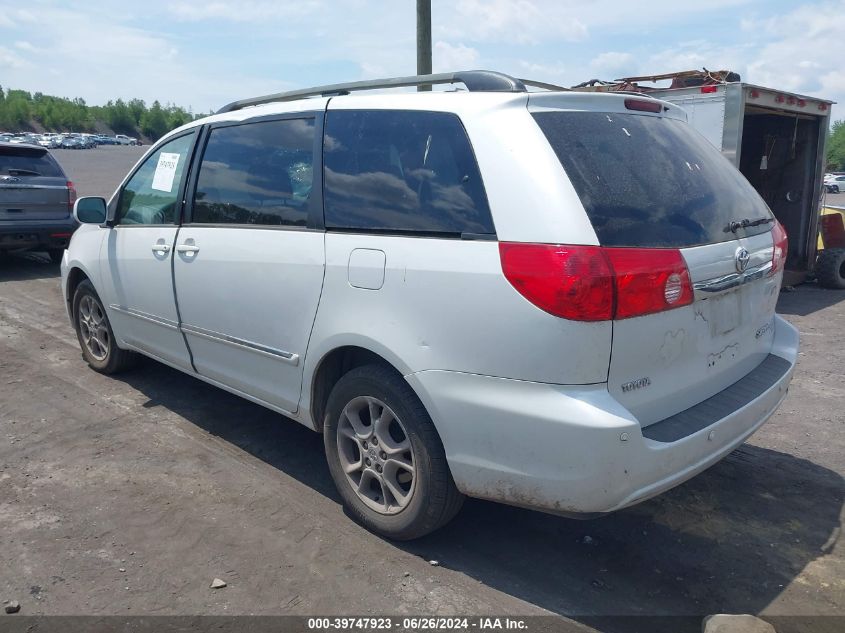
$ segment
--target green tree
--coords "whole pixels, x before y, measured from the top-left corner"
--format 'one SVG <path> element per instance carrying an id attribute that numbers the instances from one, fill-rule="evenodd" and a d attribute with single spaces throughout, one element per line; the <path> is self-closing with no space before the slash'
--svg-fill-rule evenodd
<path id="1" fill-rule="evenodd" d="M 827 166 L 828 170 L 837 171 L 841 171 L 845 170 L 845 121 L 836 121 L 833 125 L 828 139 L 827 148 Z"/>
<path id="2" fill-rule="evenodd" d="M 93 131 L 101 124 L 105 124 L 115 132 L 136 135 L 139 129 L 152 138 L 157 139 L 169 131 L 194 119 L 190 111 L 170 104 L 163 108 L 157 100 L 149 110 L 144 101 L 136 98 L 125 102 L 121 99 L 110 101 L 105 106 L 90 106 L 81 98 L 70 99 L 48 95 L 41 92 L 30 93 L 22 90 L 4 89 L 0 85 L 0 130 L 19 131 L 31 129 L 33 122 L 37 122 L 47 129 L 53 131 Z"/>
<path id="3" fill-rule="evenodd" d="M 132 134 L 135 130 L 135 126 L 133 118 L 129 108 L 120 98 L 113 102 L 109 101 L 104 109 L 106 112 L 106 121 L 111 129 L 119 133 Z"/>
<path id="4" fill-rule="evenodd" d="M 136 98 L 129 101 L 127 105 L 133 120 L 136 127 L 140 127 L 142 117 L 147 110 L 146 105 L 144 101 Z"/>
<path id="5" fill-rule="evenodd" d="M 158 101 L 154 101 L 149 110 L 142 116 L 141 125 L 141 129 L 144 135 L 156 140 L 172 129 L 169 125 L 168 118 L 166 113 Z"/>

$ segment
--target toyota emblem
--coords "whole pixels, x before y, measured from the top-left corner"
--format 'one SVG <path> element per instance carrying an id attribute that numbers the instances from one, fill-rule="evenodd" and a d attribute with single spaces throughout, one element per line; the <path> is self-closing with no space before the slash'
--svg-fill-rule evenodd
<path id="1" fill-rule="evenodd" d="M 748 251 L 744 248 L 739 248 L 736 253 L 735 257 L 735 261 L 736 269 L 738 273 L 744 273 L 748 266 L 750 259 L 750 255 Z"/>

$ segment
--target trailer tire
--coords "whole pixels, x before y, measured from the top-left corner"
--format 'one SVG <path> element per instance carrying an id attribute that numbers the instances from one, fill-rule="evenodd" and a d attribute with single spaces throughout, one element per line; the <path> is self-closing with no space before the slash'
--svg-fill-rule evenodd
<path id="1" fill-rule="evenodd" d="M 817 278 L 821 286 L 832 289 L 845 289 L 845 248 L 837 248 L 833 249 L 825 249 L 819 256 L 816 263 L 816 272 Z"/>

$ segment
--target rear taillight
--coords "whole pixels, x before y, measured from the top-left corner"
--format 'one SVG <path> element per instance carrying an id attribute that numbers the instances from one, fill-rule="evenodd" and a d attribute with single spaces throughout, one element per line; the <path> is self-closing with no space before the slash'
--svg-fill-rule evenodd
<path id="1" fill-rule="evenodd" d="M 693 299 L 693 291 L 686 264 L 679 250 L 664 249 L 606 248 L 605 250 L 614 272 L 616 291 L 616 304 L 615 319 L 623 319 L 658 312 L 691 304 Z"/>
<path id="2" fill-rule="evenodd" d="M 769 275 L 774 275 L 783 270 L 788 252 L 788 239 L 787 234 L 783 226 L 776 220 L 772 229 L 773 247 L 772 267 Z"/>
<path id="3" fill-rule="evenodd" d="M 71 213 L 77 198 L 77 192 L 74 185 L 73 181 L 67 181 L 66 185 L 68 190 L 68 206 Z"/>
<path id="4" fill-rule="evenodd" d="M 512 243 L 500 243 L 499 247 L 503 271 L 509 282 L 527 299 L 540 308 L 556 316 L 578 321 L 598 321 L 612 319 L 614 295 L 612 271 L 601 247 Z"/>
<path id="5" fill-rule="evenodd" d="M 688 270 L 680 251 L 661 249 L 607 248 L 595 246 L 500 243 L 500 254 L 504 275 L 517 291 L 536 306 L 556 316 L 579 321 L 598 321 L 629 318 L 676 308 L 692 303 L 693 293 Z"/>

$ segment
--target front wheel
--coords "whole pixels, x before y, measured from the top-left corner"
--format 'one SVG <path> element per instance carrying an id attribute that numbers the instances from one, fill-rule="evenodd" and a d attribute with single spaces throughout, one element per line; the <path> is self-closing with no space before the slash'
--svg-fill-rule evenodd
<path id="1" fill-rule="evenodd" d="M 451 520 L 461 507 L 463 497 L 457 489 L 450 473 L 442 443 L 426 410 L 406 381 L 391 368 L 379 364 L 355 368 L 340 378 L 329 396 L 324 427 L 324 444 L 331 475 L 346 506 L 357 520 L 369 529 L 391 539 L 410 540 L 432 532 Z"/>
<path id="2" fill-rule="evenodd" d="M 79 284 L 74 294 L 73 303 L 74 324 L 84 358 L 91 368 L 103 374 L 117 373 L 134 365 L 137 358 L 136 353 L 118 348 L 104 307 L 93 286 L 87 279 Z"/>

